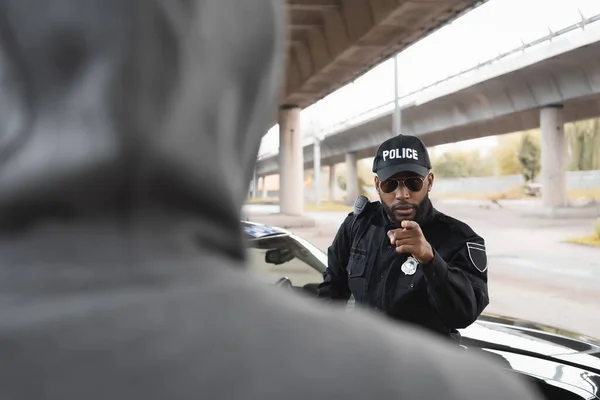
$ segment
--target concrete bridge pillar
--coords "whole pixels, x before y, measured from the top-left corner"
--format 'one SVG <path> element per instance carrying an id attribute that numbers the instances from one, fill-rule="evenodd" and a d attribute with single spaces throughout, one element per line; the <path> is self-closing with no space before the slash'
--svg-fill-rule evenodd
<path id="1" fill-rule="evenodd" d="M 561 207 L 567 205 L 566 174 L 566 154 L 567 156 L 563 126 L 563 105 L 553 105 L 541 109 L 540 119 L 541 133 L 541 167 L 540 182 L 542 185 L 542 201 L 545 207 Z"/>
<path id="2" fill-rule="evenodd" d="M 250 183 L 249 193 L 249 197 L 252 198 L 256 198 L 257 196 L 257 186 L 258 188 L 257 180 L 256 169 L 254 169 L 253 173 L 253 177 Z"/>
<path id="3" fill-rule="evenodd" d="M 262 191 L 261 196 L 263 199 L 268 197 L 268 191 L 266 181 L 266 176 L 262 176 L 264 177 L 261 177 L 261 185 Z"/>
<path id="4" fill-rule="evenodd" d="M 350 153 L 346 153 L 345 157 L 346 169 L 346 203 L 350 205 L 354 204 L 355 201 L 359 194 L 358 185 L 358 181 L 357 158 L 356 153 L 352 152 Z"/>
<path id="5" fill-rule="evenodd" d="M 336 176 L 335 171 L 336 173 L 335 164 L 333 164 L 329 166 L 329 200 L 333 202 L 334 200 L 335 202 L 335 193 L 337 185 Z"/>
<path id="6" fill-rule="evenodd" d="M 280 176 L 279 193 L 280 205 L 280 211 L 282 214 L 295 216 L 302 215 L 304 206 L 304 191 L 303 150 L 301 141 L 300 122 L 300 107 L 293 105 L 285 105 L 280 107 L 278 116 L 280 145 L 279 150 Z"/>

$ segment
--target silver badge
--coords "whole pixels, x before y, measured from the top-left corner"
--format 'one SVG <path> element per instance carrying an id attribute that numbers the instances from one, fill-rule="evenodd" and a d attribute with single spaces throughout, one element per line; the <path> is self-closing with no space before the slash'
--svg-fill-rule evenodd
<path id="1" fill-rule="evenodd" d="M 416 272 L 418 264 L 419 264 L 417 260 L 416 259 L 412 257 L 408 257 L 408 259 L 402 264 L 401 269 L 404 274 L 408 275 L 412 275 Z"/>

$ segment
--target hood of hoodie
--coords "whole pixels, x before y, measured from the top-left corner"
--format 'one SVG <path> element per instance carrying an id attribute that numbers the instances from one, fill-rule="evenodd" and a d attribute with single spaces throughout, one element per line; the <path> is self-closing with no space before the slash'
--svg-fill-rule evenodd
<path id="1" fill-rule="evenodd" d="M 0 257 L 8 264 L 109 264 L 130 263 L 159 256 L 177 259 L 186 253 L 178 240 L 193 237 L 200 253 L 243 260 L 244 255 L 239 222 L 241 208 L 247 192 L 260 141 L 276 111 L 284 68 L 285 10 L 280 1 L 190 0 L 0 0 L 0 221 Z"/>

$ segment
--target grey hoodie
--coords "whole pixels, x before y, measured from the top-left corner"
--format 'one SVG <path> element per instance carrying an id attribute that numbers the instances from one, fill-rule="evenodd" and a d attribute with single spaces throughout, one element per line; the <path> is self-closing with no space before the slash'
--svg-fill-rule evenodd
<path id="1" fill-rule="evenodd" d="M 392 326 L 360 311 L 352 316 L 254 282 L 246 273 L 239 217 L 259 143 L 274 115 L 283 78 L 285 26 L 283 1 L 265 0 L 0 0 L 0 399 L 115 400 L 238 399 L 535 399 L 523 384 L 486 360 L 470 356 L 409 327 Z"/>

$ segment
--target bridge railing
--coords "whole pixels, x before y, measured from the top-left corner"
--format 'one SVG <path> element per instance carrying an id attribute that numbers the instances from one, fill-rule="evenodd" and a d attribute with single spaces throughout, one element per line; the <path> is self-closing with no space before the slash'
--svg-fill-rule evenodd
<path id="1" fill-rule="evenodd" d="M 574 31 L 578 29 L 584 29 L 586 25 L 600 21 L 600 13 L 591 17 L 587 18 L 582 17 L 581 22 L 570 25 L 554 32 L 550 31 L 548 35 L 530 42 L 496 56 L 457 73 L 453 74 L 398 97 L 401 109 L 411 106 L 414 102 L 416 95 L 454 79 L 458 78 L 492 64 L 506 58 L 525 51 L 528 49 L 540 44 L 551 41 L 555 38 Z M 384 103 L 326 127 L 317 134 L 321 137 L 325 137 L 331 134 L 354 126 L 371 118 L 374 118 L 391 112 L 394 108 L 395 101 L 393 99 Z"/>

